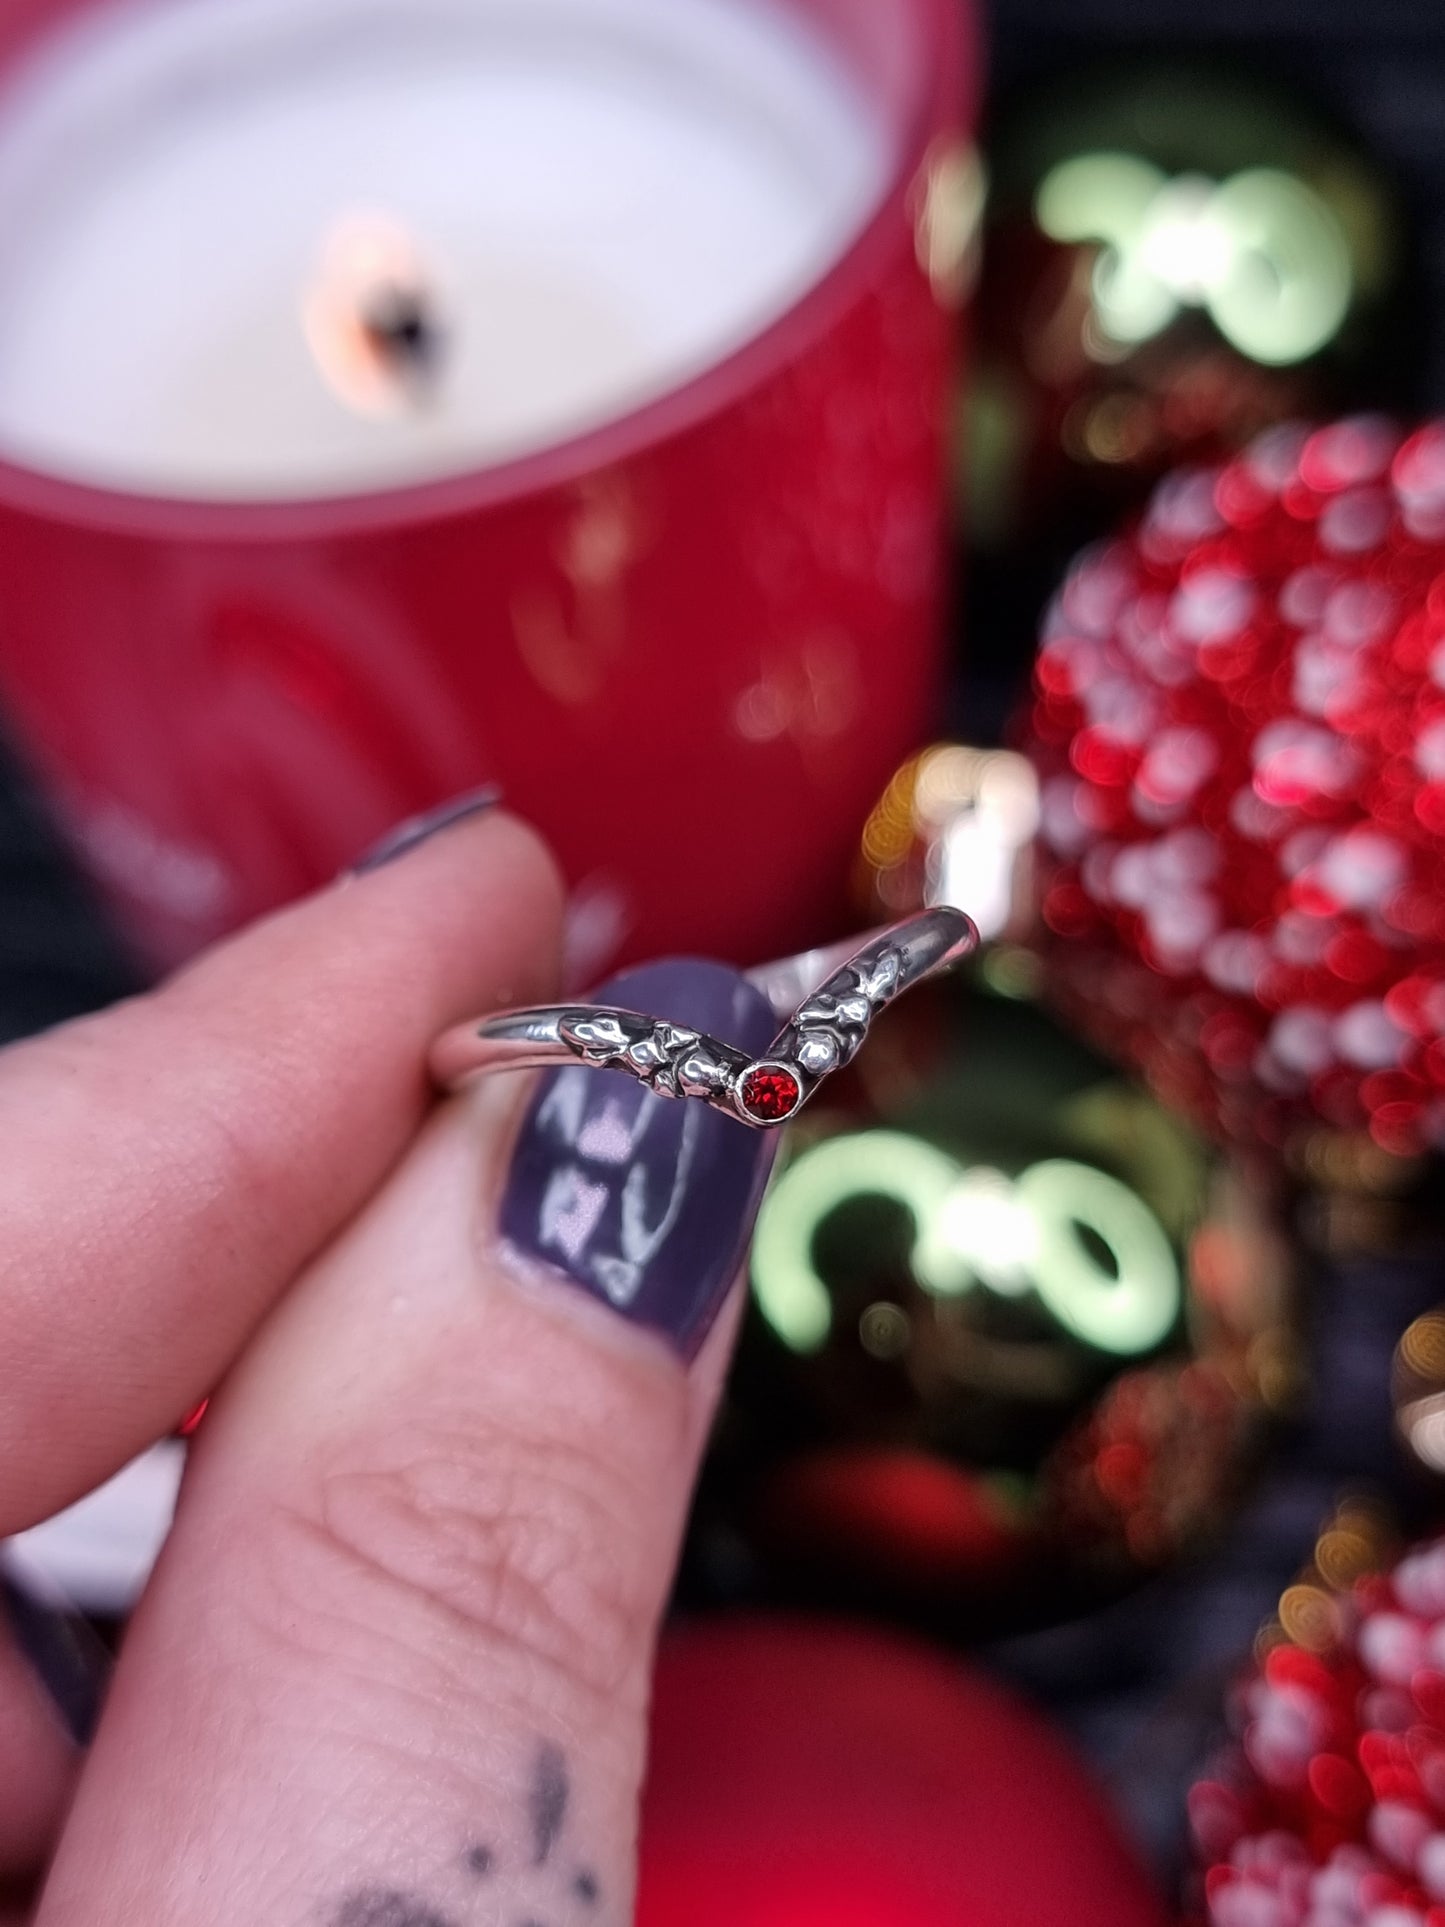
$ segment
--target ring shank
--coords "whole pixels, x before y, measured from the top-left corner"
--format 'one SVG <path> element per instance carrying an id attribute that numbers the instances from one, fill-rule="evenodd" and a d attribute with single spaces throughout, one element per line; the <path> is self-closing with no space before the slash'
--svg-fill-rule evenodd
<path id="1" fill-rule="evenodd" d="M 485 1033 L 477 1019 L 454 1026 L 437 1039 L 430 1053 L 429 1068 L 435 1083 L 450 1089 L 470 1075 L 489 1070 L 522 1070 L 542 1067 L 556 1061 L 560 1055 L 570 1056 L 560 1038 L 561 1011 L 553 1007 L 515 1011 L 486 1021 Z"/>
<path id="2" fill-rule="evenodd" d="M 978 931 L 961 911 L 938 907 L 890 927 L 758 967 L 743 974 L 767 998 L 784 1028 L 775 1044 L 783 1043 L 801 1009 L 813 998 L 850 991 L 857 972 L 867 973 L 885 956 L 896 961 L 896 983 L 887 998 L 948 967 L 978 947 Z M 657 1016 L 596 1005 L 576 1004 L 525 1008 L 471 1020 L 446 1031 L 433 1045 L 429 1061 L 432 1078 L 445 1089 L 481 1072 L 538 1068 L 559 1062 L 577 1062 L 579 1053 L 568 1037 L 581 1021 L 594 1026 L 614 1019 L 621 1030 L 658 1024 Z"/>

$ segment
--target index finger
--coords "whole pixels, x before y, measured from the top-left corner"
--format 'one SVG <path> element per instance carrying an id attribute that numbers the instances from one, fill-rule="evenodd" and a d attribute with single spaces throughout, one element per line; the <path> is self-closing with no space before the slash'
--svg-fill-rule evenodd
<path id="1" fill-rule="evenodd" d="M 496 814 L 454 826 L 397 861 L 273 917 L 215 950 L 159 991 L 0 1053 L 0 1536 L 23 1528 L 73 1500 L 169 1428 L 210 1389 L 295 1272 L 363 1202 L 411 1137 L 431 1100 L 423 1060 L 434 1033 L 470 1011 L 548 992 L 556 969 L 561 896 L 554 869 L 535 837 L 514 819 Z"/>

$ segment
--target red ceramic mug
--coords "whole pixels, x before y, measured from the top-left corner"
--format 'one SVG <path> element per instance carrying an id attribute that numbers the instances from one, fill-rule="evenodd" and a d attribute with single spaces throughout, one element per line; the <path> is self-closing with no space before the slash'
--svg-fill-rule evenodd
<path id="1" fill-rule="evenodd" d="M 0 706 L 88 863 L 141 948 L 161 966 L 338 871 L 394 822 L 487 780 L 549 837 L 575 887 L 590 962 L 679 948 L 743 958 L 818 941 L 837 918 L 857 830 L 889 772 L 928 727 L 937 684 L 943 532 L 943 437 L 971 183 L 963 140 L 973 107 L 975 52 L 964 0 L 786 0 L 824 35 L 893 135 L 887 191 L 839 261 L 777 321 L 697 379 L 579 439 L 456 478 L 331 499 L 213 502 L 127 493 L 0 461 Z M 110 0 L 30 0 L 0 26 L 0 81 L 71 17 Z"/>

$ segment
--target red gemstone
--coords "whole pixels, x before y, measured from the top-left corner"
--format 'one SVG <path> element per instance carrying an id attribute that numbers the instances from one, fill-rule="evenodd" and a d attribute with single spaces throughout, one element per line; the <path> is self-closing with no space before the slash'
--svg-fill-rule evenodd
<path id="1" fill-rule="evenodd" d="M 739 1105 L 748 1117 L 760 1122 L 779 1122 L 788 1117 L 797 1106 L 801 1098 L 801 1087 L 796 1075 L 781 1066 L 762 1065 L 750 1068 L 741 1079 L 738 1088 Z"/>

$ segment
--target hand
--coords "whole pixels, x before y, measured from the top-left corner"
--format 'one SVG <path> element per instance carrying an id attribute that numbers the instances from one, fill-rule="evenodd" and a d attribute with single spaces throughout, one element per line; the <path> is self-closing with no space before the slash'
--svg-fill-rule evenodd
<path id="1" fill-rule="evenodd" d="M 466 1014 L 554 993 L 561 897 L 549 862 L 519 824 L 494 814 L 461 824 L 225 944 L 157 993 L 0 1054 L 0 1535 L 31 1525 L 94 1486 L 219 1386 L 192 1450 L 173 1533 L 130 1629 L 91 1753 L 77 1760 L 18 1652 L 0 1645 L 0 1874 L 49 1870 L 33 1917 L 40 1927 L 510 1927 L 624 1923 L 629 1918 L 651 1648 L 728 1347 L 727 1317 L 696 1349 L 738 1265 L 770 1157 L 770 1136 L 585 1069 L 559 1071 L 529 1111 L 529 1080 L 502 1077 L 436 1106 L 423 1073 L 428 1042 Z M 668 984 L 713 1025 L 771 1027 L 773 1015 L 733 972 L 702 965 Z"/>

